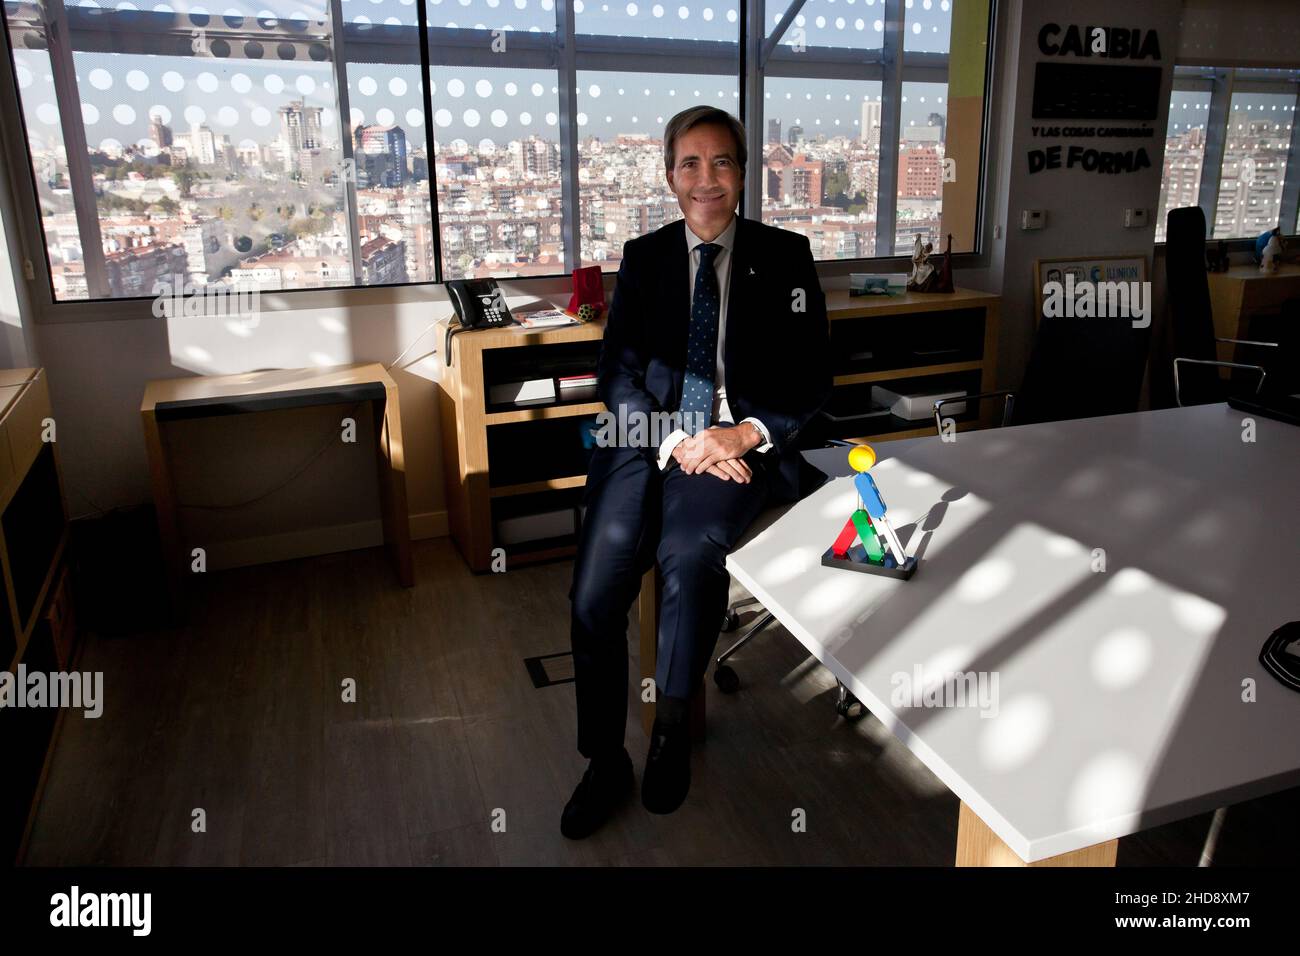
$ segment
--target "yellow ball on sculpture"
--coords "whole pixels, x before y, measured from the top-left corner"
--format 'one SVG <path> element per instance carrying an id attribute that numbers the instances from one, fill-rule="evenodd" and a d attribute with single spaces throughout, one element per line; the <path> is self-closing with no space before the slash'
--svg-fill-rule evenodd
<path id="1" fill-rule="evenodd" d="M 855 445 L 848 454 L 848 462 L 853 469 L 858 472 L 866 472 L 874 465 L 877 459 L 876 454 L 870 445 Z"/>

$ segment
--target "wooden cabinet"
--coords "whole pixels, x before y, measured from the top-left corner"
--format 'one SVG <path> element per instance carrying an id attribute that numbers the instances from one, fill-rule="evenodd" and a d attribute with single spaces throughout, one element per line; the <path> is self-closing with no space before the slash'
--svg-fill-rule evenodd
<path id="1" fill-rule="evenodd" d="M 554 400 L 522 407 L 491 404 L 490 387 L 512 381 L 594 371 L 605 328 L 603 322 L 532 331 L 516 327 L 468 331 L 452 337 L 449 366 L 444 355 L 439 365 L 439 400 L 446 495 L 451 535 L 472 570 L 489 571 L 494 547 L 504 547 L 509 564 L 566 556 L 575 552 L 576 534 L 561 535 L 503 546 L 496 531 L 500 521 L 524 515 L 576 509 L 585 483 L 590 449 L 582 446 L 581 425 L 605 409 L 592 388 L 557 392 Z M 446 321 L 438 326 L 438 342 L 445 341 Z"/>
<path id="2" fill-rule="evenodd" d="M 45 437 L 57 438 L 47 380 L 42 369 L 0 370 L 0 568 L 3 576 L 0 613 L 0 663 L 11 672 L 21 660 L 63 556 L 67 538 L 67 518 L 56 454 L 56 442 Z"/>
<path id="3" fill-rule="evenodd" d="M 1276 273 L 1261 273 L 1258 267 L 1253 265 L 1234 266 L 1226 272 L 1208 274 L 1208 280 L 1215 337 L 1246 339 L 1259 338 L 1251 331 L 1250 320 L 1253 316 L 1278 312 L 1287 299 L 1300 298 L 1300 264 L 1283 264 Z M 1244 351 L 1237 357 L 1237 347 L 1229 343 L 1217 343 L 1217 357 L 1224 361 L 1256 362 L 1260 357 L 1258 349 Z M 1229 369 L 1220 371 L 1226 380 Z"/>
<path id="4" fill-rule="evenodd" d="M 897 391 L 913 388 L 932 392 L 965 391 L 970 395 L 995 388 L 1000 296 L 959 288 L 950 294 L 907 293 L 896 296 L 850 296 L 846 290 L 832 290 L 826 294 L 833 352 L 834 392 L 825 410 L 839 420 L 821 416 L 820 436 L 868 443 L 934 434 L 933 420 L 907 422 L 891 415 L 871 414 L 871 387 L 877 385 Z M 1001 402 L 968 403 L 964 413 L 954 417 L 958 431 L 994 423 L 1000 414 Z"/>
<path id="5" fill-rule="evenodd" d="M 63 562 L 68 536 L 67 514 L 56 453 L 57 435 L 47 382 L 42 369 L 0 370 L 0 578 L 0 667 L 17 676 L 21 664 L 28 674 L 70 670 L 75 652 L 68 580 Z M 0 708 L 0 748 L 6 767 L 0 775 L 0 858 L 14 859 L 25 839 L 47 767 L 50 744 L 66 711 L 52 706 Z M 27 689 L 14 681 L 13 692 L 24 695 Z"/>

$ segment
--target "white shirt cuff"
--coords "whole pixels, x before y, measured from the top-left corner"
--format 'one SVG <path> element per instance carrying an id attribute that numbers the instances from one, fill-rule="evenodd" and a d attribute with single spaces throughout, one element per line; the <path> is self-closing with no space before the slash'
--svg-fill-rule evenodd
<path id="1" fill-rule="evenodd" d="M 756 451 L 763 453 L 767 452 L 772 448 L 771 437 L 769 432 L 762 422 L 752 417 L 748 417 L 742 420 L 741 424 L 748 422 L 753 423 L 758 430 L 763 435 L 764 443 L 756 447 Z"/>
<path id="2" fill-rule="evenodd" d="M 668 462 L 671 458 L 673 451 L 678 444 L 689 436 L 685 430 L 680 429 L 676 429 L 666 437 L 660 445 L 658 463 L 660 470 L 664 470 Z"/>

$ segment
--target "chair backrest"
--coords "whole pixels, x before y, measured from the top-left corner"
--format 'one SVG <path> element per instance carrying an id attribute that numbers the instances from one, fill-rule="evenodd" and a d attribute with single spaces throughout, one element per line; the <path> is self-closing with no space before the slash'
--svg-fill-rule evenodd
<path id="1" fill-rule="evenodd" d="M 1015 425 L 1126 413 L 1137 409 L 1150 340 L 1149 329 L 1135 329 L 1131 318 L 1074 318 L 1045 316 L 1040 319 L 1031 355 L 1020 390 L 1016 394 L 1012 417 Z"/>
<path id="2" fill-rule="evenodd" d="M 1167 215 L 1165 259 L 1166 286 L 1173 356 L 1207 360 L 1216 359 L 1216 346 L 1206 264 L 1206 222 L 1204 213 L 1198 206 L 1170 209 Z M 1213 366 L 1183 364 L 1180 373 L 1180 391 L 1184 405 L 1222 401 L 1225 393 L 1217 368 Z"/>

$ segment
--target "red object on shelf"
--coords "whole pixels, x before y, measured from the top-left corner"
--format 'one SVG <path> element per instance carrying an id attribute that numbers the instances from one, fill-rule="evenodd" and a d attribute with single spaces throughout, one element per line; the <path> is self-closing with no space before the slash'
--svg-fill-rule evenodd
<path id="1" fill-rule="evenodd" d="M 598 265 L 575 269 L 572 274 L 573 290 L 567 311 L 576 314 L 581 305 L 594 305 L 600 312 L 604 312 L 605 302 L 602 271 Z"/>

